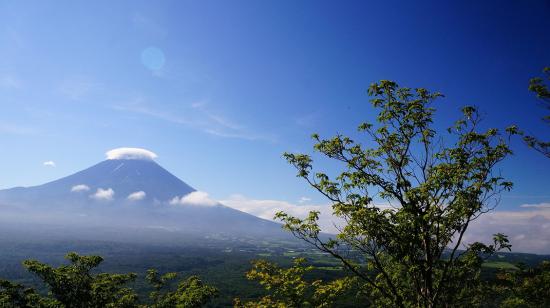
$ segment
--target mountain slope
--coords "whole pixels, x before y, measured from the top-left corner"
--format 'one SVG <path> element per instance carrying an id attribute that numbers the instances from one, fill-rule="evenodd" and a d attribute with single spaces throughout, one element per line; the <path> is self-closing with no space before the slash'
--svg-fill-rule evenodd
<path id="1" fill-rule="evenodd" d="M 227 237 L 289 237 L 281 229 L 280 225 L 222 205 L 211 200 L 200 201 L 195 198 L 187 202 L 181 202 L 181 197 L 197 193 L 195 189 L 179 179 L 150 159 L 109 159 L 69 176 L 42 185 L 30 187 L 19 187 L 0 191 L 0 221 L 17 229 L 17 224 L 26 224 L 28 229 L 39 229 L 46 226 L 70 230 L 74 235 L 83 230 L 93 235 L 96 229 L 98 238 L 106 230 L 111 230 L 118 235 L 125 234 L 125 238 L 149 232 L 173 232 L 200 237 L 222 236 Z"/>
<path id="2" fill-rule="evenodd" d="M 122 200 L 134 192 L 142 191 L 146 192 L 145 200 L 169 200 L 177 195 L 186 195 L 196 190 L 170 173 L 155 162 L 150 160 L 126 159 L 111 159 L 99 163 L 91 167 L 66 177 L 41 185 L 27 188 L 19 187 L 6 190 L 0 190 L 0 200 L 9 199 L 16 201 L 36 201 L 37 197 L 46 198 L 48 202 L 56 202 L 60 200 L 80 200 L 82 196 L 86 197 L 98 189 L 114 189 L 114 200 Z M 79 185 L 85 185 L 88 189 L 77 191 L 70 191 Z"/>

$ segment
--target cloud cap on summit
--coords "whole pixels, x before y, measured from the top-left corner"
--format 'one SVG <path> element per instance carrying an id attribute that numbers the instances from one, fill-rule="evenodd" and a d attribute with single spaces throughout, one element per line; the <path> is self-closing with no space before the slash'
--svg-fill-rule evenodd
<path id="1" fill-rule="evenodd" d="M 157 154 L 151 151 L 141 148 L 122 147 L 110 150 L 105 153 L 108 160 L 125 159 L 148 160 L 153 160 L 158 157 Z"/>

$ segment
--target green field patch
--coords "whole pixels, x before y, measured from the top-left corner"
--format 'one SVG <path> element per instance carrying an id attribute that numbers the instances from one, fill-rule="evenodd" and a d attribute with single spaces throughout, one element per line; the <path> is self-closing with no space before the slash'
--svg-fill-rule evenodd
<path id="1" fill-rule="evenodd" d="M 486 268 L 503 269 L 514 270 L 518 270 L 518 268 L 514 265 L 511 263 L 503 261 L 490 261 L 483 263 L 483 265 L 482 266 Z"/>
<path id="2" fill-rule="evenodd" d="M 323 266 L 319 267 L 317 267 L 315 268 L 319 270 L 332 271 L 341 271 L 343 268 L 340 266 Z"/>

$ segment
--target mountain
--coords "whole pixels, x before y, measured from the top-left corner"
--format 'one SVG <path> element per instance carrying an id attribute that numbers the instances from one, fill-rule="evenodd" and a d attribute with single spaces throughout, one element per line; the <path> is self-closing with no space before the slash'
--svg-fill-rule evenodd
<path id="1" fill-rule="evenodd" d="M 75 202 L 79 204 L 86 204 L 101 201 L 101 197 L 95 199 L 90 196 L 99 189 L 113 191 L 112 201 L 119 203 L 125 200 L 131 193 L 143 191 L 145 196 L 141 203 L 150 204 L 156 201 L 167 201 L 176 196 L 186 195 L 196 190 L 188 185 L 151 160 L 135 159 L 109 159 L 74 174 L 42 185 L 31 187 L 18 187 L 0 191 L 0 202 L 5 200 L 14 203 L 27 203 L 31 202 L 37 207 L 57 205 L 70 205 L 67 201 Z"/>
<path id="2" fill-rule="evenodd" d="M 156 239 L 163 238 L 163 234 L 170 233 L 171 240 L 179 235 L 198 238 L 209 238 L 213 237 L 232 238 L 251 237 L 259 239 L 268 237 L 279 238 L 287 238 L 288 234 L 281 230 L 281 225 L 225 206 L 208 198 L 205 193 L 199 192 L 163 168 L 147 155 L 129 155 L 139 149 L 127 149 L 127 153 L 123 151 L 121 155 L 114 156 L 91 167 L 66 177 L 42 185 L 30 187 L 17 187 L 0 191 L 0 223 L 11 230 L 40 231 L 44 233 L 77 238 L 81 235 L 87 238 L 100 239 L 132 239 L 139 240 L 149 237 Z"/>

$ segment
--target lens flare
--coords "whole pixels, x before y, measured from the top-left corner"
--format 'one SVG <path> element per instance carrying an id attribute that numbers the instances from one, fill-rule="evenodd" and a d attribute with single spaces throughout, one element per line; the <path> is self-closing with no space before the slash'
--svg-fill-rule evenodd
<path id="1" fill-rule="evenodd" d="M 162 69 L 165 63 L 165 56 L 162 50 L 156 47 L 148 47 L 141 52 L 141 61 L 144 66 L 149 69 L 154 71 Z"/>

